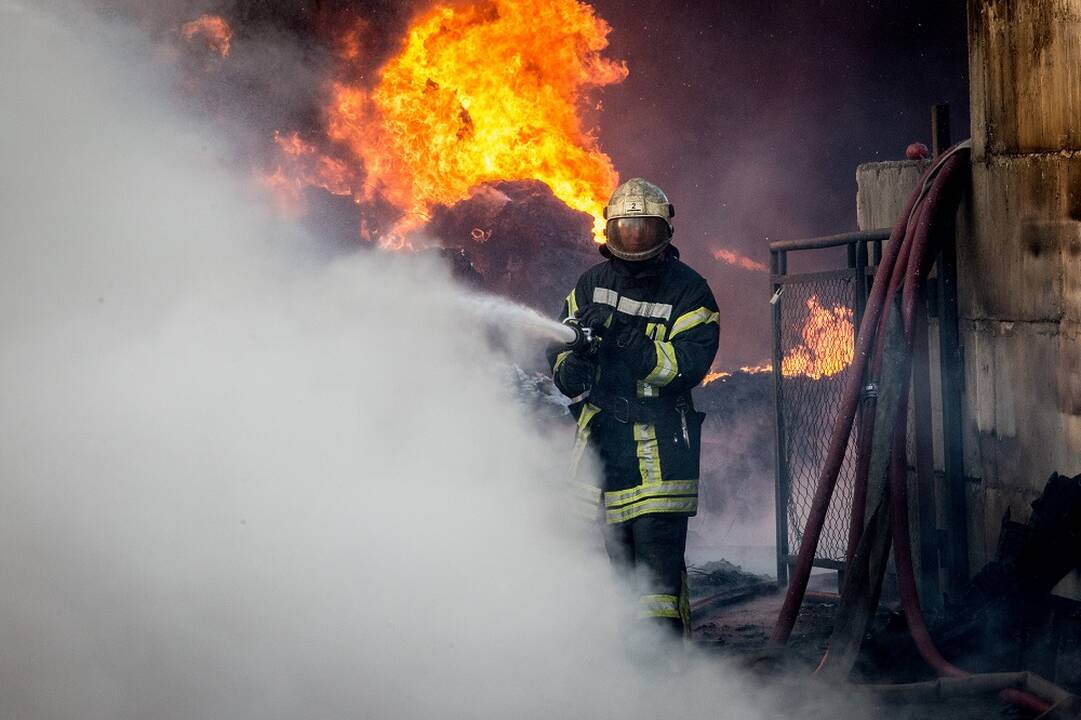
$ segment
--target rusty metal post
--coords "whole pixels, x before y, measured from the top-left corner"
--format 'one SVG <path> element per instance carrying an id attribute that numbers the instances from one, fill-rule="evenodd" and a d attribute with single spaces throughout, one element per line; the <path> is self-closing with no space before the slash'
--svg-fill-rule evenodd
<path id="1" fill-rule="evenodd" d="M 941 375 L 946 523 L 946 565 L 948 569 L 948 592 L 954 597 L 959 597 L 967 585 L 969 578 L 967 524 L 967 504 L 963 461 L 962 394 L 964 386 L 963 361 L 959 330 L 957 284 L 956 237 L 954 224 L 950 223 L 942 230 L 946 234 L 941 244 L 942 250 L 938 263 L 940 369 Z M 935 105 L 932 111 L 933 146 L 936 156 L 950 147 L 951 139 L 949 105 Z"/>
<path id="2" fill-rule="evenodd" d="M 786 253 L 782 250 L 771 250 L 770 262 L 772 295 L 771 302 L 773 337 L 773 377 L 775 412 L 775 493 L 777 571 L 778 588 L 788 584 L 788 485 L 783 407 L 783 381 L 781 370 L 783 356 L 781 314 L 783 287 L 779 280 L 787 271 Z"/>

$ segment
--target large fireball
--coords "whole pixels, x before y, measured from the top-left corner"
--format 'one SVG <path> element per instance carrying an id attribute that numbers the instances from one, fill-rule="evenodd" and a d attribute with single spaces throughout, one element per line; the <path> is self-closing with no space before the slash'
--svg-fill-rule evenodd
<path id="1" fill-rule="evenodd" d="M 341 172 L 323 176 L 318 168 L 341 171 L 341 162 L 363 170 L 347 188 L 357 202 L 383 200 L 396 208 L 402 215 L 382 244 L 400 244 L 409 232 L 427 223 L 433 207 L 452 205 L 470 197 L 479 184 L 501 180 L 540 180 L 570 207 L 593 216 L 596 240 L 603 238 L 602 209 L 619 176 L 581 116 L 588 91 L 622 81 L 628 75 L 625 64 L 602 57 L 611 28 L 589 5 L 575 0 L 494 0 L 435 5 L 412 21 L 401 51 L 381 68 L 374 89 L 350 79 L 331 82 L 326 112 L 326 132 L 332 150 L 313 150 L 301 184 L 315 185 L 343 195 Z M 327 151 L 337 156 L 332 164 L 318 158 Z M 345 69 L 338 77 L 355 77 Z"/>

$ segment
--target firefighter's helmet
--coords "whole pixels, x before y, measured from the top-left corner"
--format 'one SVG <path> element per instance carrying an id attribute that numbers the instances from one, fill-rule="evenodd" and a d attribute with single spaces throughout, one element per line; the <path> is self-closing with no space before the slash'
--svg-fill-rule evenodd
<path id="1" fill-rule="evenodd" d="M 607 249 L 614 257 L 629 261 L 642 261 L 657 256 L 669 243 L 673 233 L 671 219 L 674 215 L 674 208 L 661 188 L 642 178 L 632 178 L 618 187 L 613 193 L 605 210 Z"/>

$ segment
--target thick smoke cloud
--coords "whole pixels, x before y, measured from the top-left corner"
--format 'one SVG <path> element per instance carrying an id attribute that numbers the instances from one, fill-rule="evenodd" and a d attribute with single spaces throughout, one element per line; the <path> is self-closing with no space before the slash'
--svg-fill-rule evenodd
<path id="1" fill-rule="evenodd" d="M 21 718 L 362 717 L 762 717 L 771 708 L 736 671 L 692 657 L 679 677 L 641 659 L 650 653 L 626 645 L 622 632 L 629 608 L 587 535 L 569 519 L 559 487 L 567 446 L 539 434 L 506 391 L 506 366 L 488 351 L 488 328 L 461 311 L 460 295 L 440 267 L 409 258 L 359 254 L 327 261 L 302 231 L 276 220 L 206 127 L 179 115 L 165 90 L 176 84 L 141 34 L 66 10 L 63 22 L 30 5 L 0 0 L 0 92 L 9 111 L 0 114 L 0 305 L 0 496 L 0 716 Z"/>

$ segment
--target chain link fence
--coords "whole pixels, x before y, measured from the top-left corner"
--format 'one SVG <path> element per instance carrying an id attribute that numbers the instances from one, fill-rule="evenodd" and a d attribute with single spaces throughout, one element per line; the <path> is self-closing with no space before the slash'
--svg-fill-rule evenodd
<path id="1" fill-rule="evenodd" d="M 788 543 L 793 552 L 798 549 L 825 458 L 852 356 L 854 344 L 855 291 L 853 274 L 840 273 L 810 274 L 804 282 L 792 275 L 780 299 L 779 331 L 782 360 L 780 379 L 780 413 L 784 428 L 783 463 L 787 492 L 786 512 Z M 849 452 L 840 471 L 815 558 L 842 563 L 845 557 L 855 469 L 855 452 Z M 855 442 L 855 427 L 848 441 Z"/>

